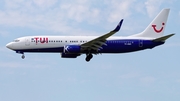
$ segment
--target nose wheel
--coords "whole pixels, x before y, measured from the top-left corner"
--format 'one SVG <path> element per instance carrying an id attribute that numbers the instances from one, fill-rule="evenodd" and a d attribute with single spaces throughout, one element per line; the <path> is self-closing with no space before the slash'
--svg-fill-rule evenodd
<path id="1" fill-rule="evenodd" d="M 22 51 L 16 51 L 16 53 L 21 54 L 22 54 L 21 58 L 24 59 L 25 57 L 24 52 Z"/>
<path id="2" fill-rule="evenodd" d="M 23 60 L 25 57 L 25 55 L 23 53 L 21 57 Z"/>
<path id="3" fill-rule="evenodd" d="M 86 54 L 86 59 L 85 59 L 88 63 L 93 57 L 93 56 L 90 52 L 90 54 Z"/>

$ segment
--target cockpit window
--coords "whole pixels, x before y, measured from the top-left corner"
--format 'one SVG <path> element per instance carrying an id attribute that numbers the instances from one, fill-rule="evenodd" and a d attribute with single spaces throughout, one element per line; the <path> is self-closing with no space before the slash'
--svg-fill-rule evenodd
<path id="1" fill-rule="evenodd" d="M 15 40 L 14 41 L 14 42 L 18 42 L 21 41 L 17 39 Z"/>

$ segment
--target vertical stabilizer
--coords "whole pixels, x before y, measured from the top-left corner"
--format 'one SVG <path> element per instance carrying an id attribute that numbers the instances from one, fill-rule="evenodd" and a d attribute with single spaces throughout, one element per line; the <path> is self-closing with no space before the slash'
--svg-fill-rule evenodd
<path id="1" fill-rule="evenodd" d="M 165 28 L 167 24 L 167 20 L 169 13 L 170 9 L 163 9 L 154 19 L 148 26 L 144 31 L 136 35 L 134 35 L 132 36 L 139 37 L 143 37 L 154 38 L 158 38 L 163 36 Z"/>

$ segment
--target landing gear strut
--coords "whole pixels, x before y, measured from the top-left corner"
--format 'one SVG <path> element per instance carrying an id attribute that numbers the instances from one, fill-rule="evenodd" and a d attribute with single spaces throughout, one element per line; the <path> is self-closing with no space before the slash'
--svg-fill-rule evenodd
<path id="1" fill-rule="evenodd" d="M 21 57 L 23 60 L 25 57 L 25 55 L 23 53 Z"/>
<path id="2" fill-rule="evenodd" d="M 21 58 L 24 59 L 25 57 L 24 52 L 22 51 L 16 51 L 16 53 L 21 54 L 22 54 Z"/>
<path id="3" fill-rule="evenodd" d="M 86 59 L 85 59 L 88 63 L 93 57 L 93 56 L 90 52 L 89 54 L 86 54 Z"/>

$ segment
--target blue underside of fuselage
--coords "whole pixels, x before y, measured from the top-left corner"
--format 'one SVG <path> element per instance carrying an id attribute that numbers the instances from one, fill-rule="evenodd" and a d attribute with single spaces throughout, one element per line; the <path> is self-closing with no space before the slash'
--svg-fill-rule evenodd
<path id="1" fill-rule="evenodd" d="M 154 42 L 150 40 L 110 40 L 106 41 L 106 43 L 108 45 L 104 45 L 103 44 L 102 49 L 99 49 L 98 53 L 121 53 L 132 52 L 140 50 L 149 49 L 154 48 L 154 47 L 165 43 L 163 42 Z M 14 50 L 18 53 L 31 52 L 38 52 L 55 53 L 62 53 L 64 51 L 64 47 L 57 47 L 53 48 L 48 48 L 32 49 L 16 50 Z M 91 53 L 97 53 L 97 51 L 91 51 Z M 79 54 L 83 53 L 87 53 L 87 51 L 83 51 L 85 52 L 82 52 Z"/>

